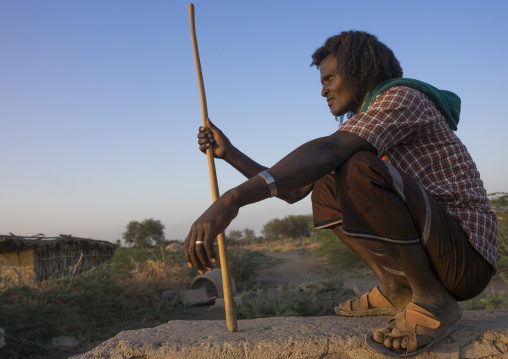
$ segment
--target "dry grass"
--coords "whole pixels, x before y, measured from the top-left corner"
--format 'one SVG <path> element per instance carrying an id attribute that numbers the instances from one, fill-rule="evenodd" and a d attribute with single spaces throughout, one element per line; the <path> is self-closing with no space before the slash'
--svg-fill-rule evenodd
<path id="1" fill-rule="evenodd" d="M 175 302 L 162 298 L 161 293 L 166 290 L 175 290 L 185 287 L 196 273 L 188 268 L 182 253 L 168 253 L 161 249 L 155 248 L 149 249 L 119 248 L 111 264 L 102 265 L 78 276 L 72 282 L 70 277 L 49 280 L 38 286 L 20 286 L 16 285 L 0 290 L 0 322 L 5 330 L 8 345 L 0 349 L 0 358 L 28 358 L 34 355 L 38 358 L 64 358 L 60 354 L 45 345 L 49 339 L 61 335 L 73 336 L 83 345 L 75 350 L 80 351 L 89 345 L 96 345 L 121 331 L 155 326 L 173 319 L 183 319 L 186 311 Z"/>
<path id="2" fill-rule="evenodd" d="M 150 259 L 143 263 L 138 263 L 134 262 L 134 267 L 129 276 L 122 281 L 122 286 L 126 289 L 128 293 L 137 297 L 142 297 L 158 295 L 165 290 L 171 289 L 173 290 L 185 288 L 195 274 L 190 271 L 187 265 L 177 265 L 171 264 L 164 260 L 154 260 Z"/>
<path id="3" fill-rule="evenodd" d="M 238 243 L 232 242 L 228 243 L 228 248 L 232 248 L 239 247 L 247 249 L 252 251 L 265 252 L 291 252 L 305 250 L 311 250 L 315 249 L 319 247 L 319 243 L 314 242 L 309 238 L 300 238 L 298 239 L 288 238 L 286 239 L 277 240 L 271 241 L 238 241 Z"/>

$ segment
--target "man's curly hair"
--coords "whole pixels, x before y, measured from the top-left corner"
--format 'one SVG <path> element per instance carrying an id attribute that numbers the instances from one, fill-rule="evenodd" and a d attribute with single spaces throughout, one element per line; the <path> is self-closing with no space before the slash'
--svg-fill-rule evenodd
<path id="1" fill-rule="evenodd" d="M 338 73 L 342 78 L 350 92 L 355 102 L 361 105 L 367 93 L 374 89 L 380 83 L 390 79 L 402 77 L 403 73 L 401 66 L 390 48 L 378 40 L 376 36 L 360 31 L 347 31 L 331 37 L 327 39 L 324 45 L 316 50 L 312 56 L 312 61 L 311 66 L 315 65 L 318 69 L 322 60 L 331 53 L 337 59 Z"/>

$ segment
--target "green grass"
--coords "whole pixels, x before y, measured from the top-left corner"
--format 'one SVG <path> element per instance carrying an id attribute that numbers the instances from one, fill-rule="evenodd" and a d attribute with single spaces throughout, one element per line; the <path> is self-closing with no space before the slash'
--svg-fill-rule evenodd
<path id="1" fill-rule="evenodd" d="M 332 230 L 326 229 L 322 229 L 314 232 L 312 236 L 312 241 L 319 243 L 319 246 L 309 252 L 312 256 L 325 257 L 328 263 L 337 269 L 342 275 L 350 277 L 361 277 L 371 273 L 367 266 L 334 234 Z"/>

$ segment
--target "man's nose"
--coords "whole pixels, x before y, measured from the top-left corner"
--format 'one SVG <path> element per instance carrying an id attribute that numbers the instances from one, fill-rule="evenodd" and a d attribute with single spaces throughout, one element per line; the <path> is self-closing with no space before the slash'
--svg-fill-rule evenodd
<path id="1" fill-rule="evenodd" d="M 323 87 L 322 92 L 321 90 L 321 94 L 324 98 L 325 97 L 328 95 L 329 91 L 327 88 Z"/>

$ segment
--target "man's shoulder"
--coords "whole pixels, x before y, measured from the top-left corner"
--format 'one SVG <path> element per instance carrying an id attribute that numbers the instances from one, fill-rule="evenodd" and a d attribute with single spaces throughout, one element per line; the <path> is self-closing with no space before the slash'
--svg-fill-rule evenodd
<path id="1" fill-rule="evenodd" d="M 377 107 L 382 106 L 391 106 L 389 107 L 404 105 L 409 106 L 413 106 L 422 104 L 422 101 L 426 99 L 425 95 L 419 91 L 407 86 L 403 85 L 397 85 L 386 90 L 381 93 L 374 98 L 371 102 L 368 109 Z"/>
<path id="2" fill-rule="evenodd" d="M 428 108 L 435 108 L 441 113 L 452 130 L 457 130 L 460 116 L 461 100 L 455 93 L 444 90 L 440 90 L 431 85 L 417 80 L 409 79 L 396 79 L 378 85 L 366 98 L 362 111 L 370 109 L 376 106 L 380 107 L 407 106 L 405 107 L 416 106 L 422 106 Z"/>

